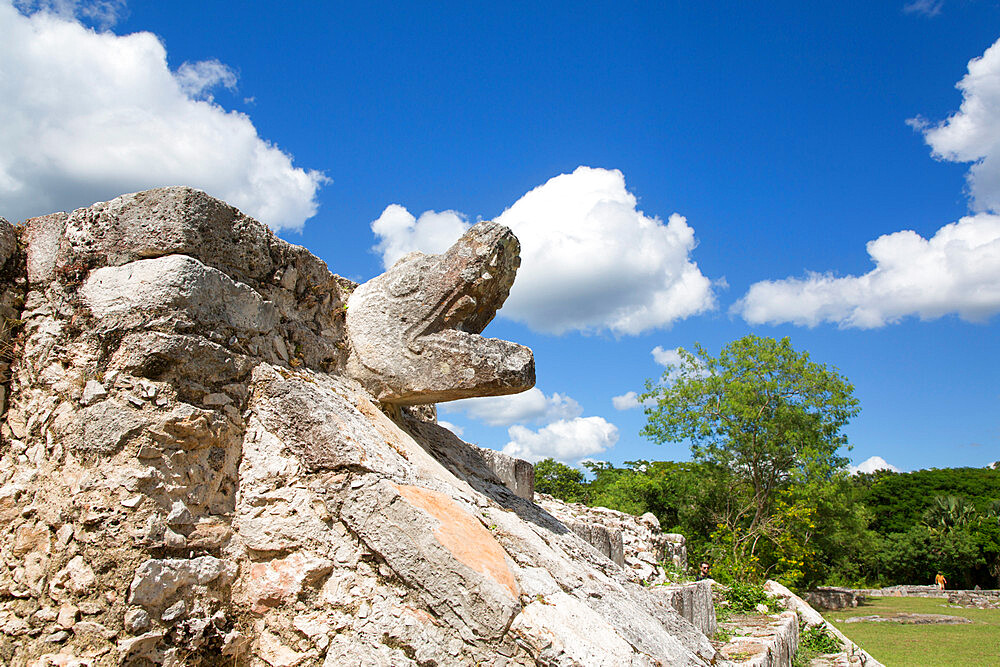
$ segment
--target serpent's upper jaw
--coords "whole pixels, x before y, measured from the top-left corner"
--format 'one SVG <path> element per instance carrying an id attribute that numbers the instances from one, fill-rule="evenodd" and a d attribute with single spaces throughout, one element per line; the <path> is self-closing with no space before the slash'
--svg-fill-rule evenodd
<path id="1" fill-rule="evenodd" d="M 383 402 L 406 404 L 437 402 L 475 396 L 509 394 L 529 389 L 534 383 L 534 360 L 529 349 L 509 342 L 479 336 L 507 298 L 520 262 L 518 240 L 507 227 L 491 222 L 483 222 L 474 226 L 442 255 L 411 254 L 381 275 L 358 287 L 350 299 L 346 326 L 353 348 L 348 370 Z"/>

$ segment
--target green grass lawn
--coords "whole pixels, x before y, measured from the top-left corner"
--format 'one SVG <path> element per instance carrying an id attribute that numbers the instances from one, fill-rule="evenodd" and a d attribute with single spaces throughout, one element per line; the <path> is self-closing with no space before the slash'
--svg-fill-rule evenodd
<path id="1" fill-rule="evenodd" d="M 871 598 L 865 605 L 853 609 L 824 613 L 825 617 L 856 643 L 888 667 L 903 666 L 943 666 L 1000 665 L 1000 610 L 981 610 L 950 607 L 945 599 L 906 597 L 889 597 L 885 598 Z M 854 616 L 885 615 L 895 612 L 903 612 L 959 616 L 971 619 L 972 624 L 950 625 L 907 625 L 890 622 L 871 622 L 843 623 L 844 619 Z"/>

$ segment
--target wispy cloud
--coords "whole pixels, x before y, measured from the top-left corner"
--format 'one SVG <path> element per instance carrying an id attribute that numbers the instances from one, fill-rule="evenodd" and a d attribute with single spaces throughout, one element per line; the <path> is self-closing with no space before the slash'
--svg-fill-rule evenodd
<path id="1" fill-rule="evenodd" d="M 903 9 L 904 13 L 911 14 L 919 14 L 928 17 L 933 17 L 939 15 L 943 8 L 944 0 L 913 0 L 904 5 Z"/>
<path id="2" fill-rule="evenodd" d="M 14 0 L 14 6 L 27 15 L 43 12 L 65 19 L 78 20 L 102 30 L 108 29 L 127 15 L 126 0 Z"/>
<path id="3" fill-rule="evenodd" d="M 175 77 L 182 89 L 189 97 L 213 101 L 211 91 L 220 86 L 232 91 L 236 89 L 237 75 L 231 68 L 216 59 L 191 63 L 187 62 L 183 63 L 175 73 Z"/>

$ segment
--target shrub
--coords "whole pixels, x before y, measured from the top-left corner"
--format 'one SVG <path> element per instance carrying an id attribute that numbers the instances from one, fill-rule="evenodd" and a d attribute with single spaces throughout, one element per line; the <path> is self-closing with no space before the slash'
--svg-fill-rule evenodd
<path id="1" fill-rule="evenodd" d="M 782 611 L 782 606 L 777 600 L 767 595 L 760 584 L 736 582 L 732 584 L 725 593 L 726 599 L 729 603 L 729 609 L 736 613 L 754 613 L 758 604 L 763 604 L 768 607 L 769 612 L 774 613 Z"/>

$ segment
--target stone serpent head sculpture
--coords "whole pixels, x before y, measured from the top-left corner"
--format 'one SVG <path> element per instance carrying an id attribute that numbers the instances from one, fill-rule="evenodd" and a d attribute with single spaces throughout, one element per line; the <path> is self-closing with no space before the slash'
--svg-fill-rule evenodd
<path id="1" fill-rule="evenodd" d="M 529 348 L 506 341 L 479 336 L 506 299 L 520 263 L 520 243 L 508 227 L 489 221 L 475 224 L 448 251 L 436 256 L 413 251 L 396 262 L 388 271 L 357 287 L 349 299 L 346 322 L 351 348 L 346 370 L 382 402 L 397 405 L 427 404 L 477 396 L 504 395 L 531 389 L 535 381 L 533 354 Z"/>

